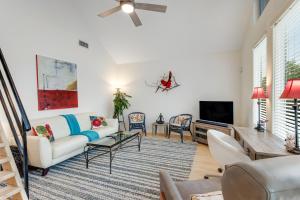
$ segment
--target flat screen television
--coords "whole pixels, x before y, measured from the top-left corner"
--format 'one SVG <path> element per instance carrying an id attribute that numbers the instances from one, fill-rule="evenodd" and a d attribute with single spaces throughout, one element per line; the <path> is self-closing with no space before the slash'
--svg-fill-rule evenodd
<path id="1" fill-rule="evenodd" d="M 200 120 L 222 123 L 227 124 L 233 124 L 234 122 L 234 113 L 233 102 L 229 101 L 201 101 L 199 102 L 200 112 Z"/>

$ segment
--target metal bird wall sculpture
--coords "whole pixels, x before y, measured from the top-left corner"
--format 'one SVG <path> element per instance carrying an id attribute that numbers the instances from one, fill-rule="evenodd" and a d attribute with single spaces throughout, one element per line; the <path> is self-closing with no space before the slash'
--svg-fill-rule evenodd
<path id="1" fill-rule="evenodd" d="M 181 85 L 177 83 L 175 77 L 172 72 L 173 71 L 169 71 L 167 75 L 165 73 L 163 76 L 160 80 L 153 84 L 148 84 L 146 81 L 146 85 L 150 87 L 156 88 L 155 92 L 156 94 L 159 90 L 163 92 L 167 92 L 175 88 L 180 86 Z"/>

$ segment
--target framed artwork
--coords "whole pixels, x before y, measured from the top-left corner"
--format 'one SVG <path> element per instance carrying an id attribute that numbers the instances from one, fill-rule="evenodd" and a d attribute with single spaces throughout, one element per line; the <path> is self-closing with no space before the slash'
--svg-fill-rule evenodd
<path id="1" fill-rule="evenodd" d="M 36 55 L 37 84 L 38 90 L 38 111 L 46 110 L 63 109 L 70 108 L 74 108 L 78 107 L 78 102 L 77 79 L 77 65 L 69 62 L 64 61 L 42 56 Z"/>

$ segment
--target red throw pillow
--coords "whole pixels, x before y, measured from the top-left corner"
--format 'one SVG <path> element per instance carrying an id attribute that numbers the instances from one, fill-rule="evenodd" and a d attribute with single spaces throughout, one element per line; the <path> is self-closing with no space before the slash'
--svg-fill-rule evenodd
<path id="1" fill-rule="evenodd" d="M 53 142 L 55 140 L 53 134 L 53 133 L 49 124 L 44 124 L 46 125 L 38 125 L 34 127 L 32 127 L 32 131 L 34 136 L 37 136 L 49 138 L 47 139 L 51 142 Z"/>
<path id="2" fill-rule="evenodd" d="M 102 123 L 101 120 L 97 119 L 93 120 L 92 123 L 93 127 L 100 127 Z"/>
<path id="3" fill-rule="evenodd" d="M 97 129 L 103 126 L 107 126 L 107 123 L 104 117 L 94 116 L 90 116 L 91 124 L 91 129 Z"/>

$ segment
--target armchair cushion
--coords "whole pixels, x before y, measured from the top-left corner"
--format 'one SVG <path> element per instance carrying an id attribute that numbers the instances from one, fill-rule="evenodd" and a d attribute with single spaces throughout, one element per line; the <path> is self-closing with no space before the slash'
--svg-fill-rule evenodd
<path id="1" fill-rule="evenodd" d="M 129 117 L 130 123 L 144 123 L 145 114 L 141 113 L 131 113 L 130 115 L 129 113 Z"/>
<path id="2" fill-rule="evenodd" d="M 180 115 L 174 116 L 170 118 L 169 123 L 172 126 L 179 126 L 185 129 L 190 128 L 190 127 L 192 120 L 192 115 L 188 114 L 182 114 Z"/>
<path id="3" fill-rule="evenodd" d="M 190 117 L 191 116 L 184 115 L 180 115 L 176 117 L 175 122 L 176 124 L 180 124 L 184 126 L 187 126 L 188 125 L 188 121 Z"/>
<path id="4" fill-rule="evenodd" d="M 171 123 L 168 125 L 173 126 L 180 128 L 181 126 L 181 124 L 177 123 Z"/>

